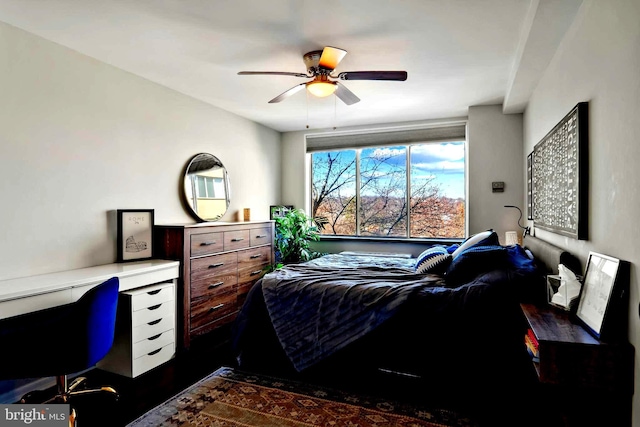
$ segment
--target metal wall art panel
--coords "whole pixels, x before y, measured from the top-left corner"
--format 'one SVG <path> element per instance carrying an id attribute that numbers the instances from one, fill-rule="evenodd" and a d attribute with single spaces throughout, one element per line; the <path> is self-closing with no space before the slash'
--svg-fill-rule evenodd
<path id="1" fill-rule="evenodd" d="M 588 102 L 580 102 L 534 147 L 532 163 L 532 196 L 533 218 L 535 227 L 577 239 L 587 239 L 588 179 Z"/>

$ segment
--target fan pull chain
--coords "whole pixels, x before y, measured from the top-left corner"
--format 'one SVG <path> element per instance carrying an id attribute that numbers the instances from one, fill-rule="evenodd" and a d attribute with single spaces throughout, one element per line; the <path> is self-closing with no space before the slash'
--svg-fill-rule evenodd
<path id="1" fill-rule="evenodd" d="M 307 125 L 306 123 L 306 128 L 309 129 L 309 94 L 307 90 L 305 90 L 306 96 L 306 109 L 307 115 L 306 119 Z"/>
<path id="2" fill-rule="evenodd" d="M 337 114 L 336 115 L 337 105 L 337 95 L 336 97 L 334 93 L 333 99 L 334 97 L 334 119 L 333 130 L 336 130 Z"/>

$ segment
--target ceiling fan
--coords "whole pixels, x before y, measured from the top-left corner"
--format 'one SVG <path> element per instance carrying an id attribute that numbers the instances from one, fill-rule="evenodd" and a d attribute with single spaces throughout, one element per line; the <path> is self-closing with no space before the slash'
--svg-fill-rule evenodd
<path id="1" fill-rule="evenodd" d="M 357 96 L 337 80 L 380 80 L 405 81 L 407 77 L 407 71 L 349 71 L 332 74 L 347 52 L 342 49 L 328 46 L 321 50 L 312 51 L 303 55 L 303 60 L 307 68 L 307 74 L 292 72 L 266 71 L 240 71 L 237 75 L 281 75 L 305 78 L 311 78 L 312 80 L 295 86 L 291 88 L 269 101 L 269 103 L 277 103 L 305 88 L 312 94 L 319 97 L 329 96 L 333 93 L 347 105 L 351 105 L 360 101 Z"/>

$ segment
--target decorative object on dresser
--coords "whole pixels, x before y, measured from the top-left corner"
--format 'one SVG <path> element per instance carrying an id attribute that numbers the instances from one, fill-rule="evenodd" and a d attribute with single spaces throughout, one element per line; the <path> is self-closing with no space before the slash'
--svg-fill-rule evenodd
<path id="1" fill-rule="evenodd" d="M 534 147 L 532 163 L 532 193 L 533 219 L 536 227 L 566 236 L 583 240 L 587 238 L 588 178 L 588 129 L 587 102 L 580 102 Z"/>
<path id="2" fill-rule="evenodd" d="M 117 212 L 117 262 L 134 261 L 144 260 L 152 258 L 152 231 L 154 223 L 154 209 L 119 209 Z"/>
<path id="3" fill-rule="evenodd" d="M 154 229 L 155 252 L 158 257 L 181 261 L 178 297 L 182 309 L 178 316 L 178 322 L 181 326 L 180 334 L 183 348 L 188 348 L 193 338 L 207 333 L 234 320 L 248 292 L 255 282 L 262 277 L 267 266 L 271 264 L 273 257 L 274 222 L 269 220 L 238 223 L 212 223 L 165 225 L 156 225 Z"/>
<path id="4" fill-rule="evenodd" d="M 183 199 L 191 215 L 200 222 L 220 220 L 227 211 L 230 203 L 230 189 L 229 178 L 226 169 L 222 163 L 216 156 L 206 153 L 200 153 L 191 158 L 185 170 L 184 176 Z"/>
<path id="5" fill-rule="evenodd" d="M 270 219 L 274 219 L 277 217 L 281 217 L 285 215 L 288 211 L 293 210 L 294 207 L 291 205 L 271 205 L 270 208 Z"/>

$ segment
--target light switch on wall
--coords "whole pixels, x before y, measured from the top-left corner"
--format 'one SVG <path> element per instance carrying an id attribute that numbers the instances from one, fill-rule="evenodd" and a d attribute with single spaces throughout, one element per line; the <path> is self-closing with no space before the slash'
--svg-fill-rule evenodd
<path id="1" fill-rule="evenodd" d="M 492 192 L 504 192 L 505 184 L 504 182 L 492 182 Z"/>

